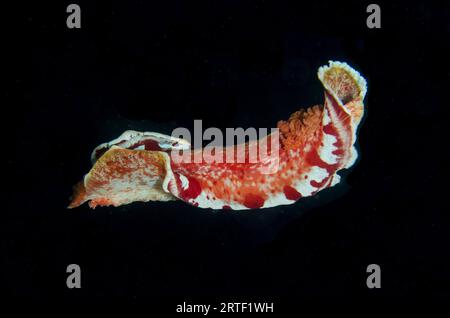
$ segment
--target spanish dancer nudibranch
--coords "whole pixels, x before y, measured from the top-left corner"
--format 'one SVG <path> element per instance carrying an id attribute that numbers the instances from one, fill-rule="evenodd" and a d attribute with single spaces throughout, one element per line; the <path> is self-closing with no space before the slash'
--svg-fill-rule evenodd
<path id="1" fill-rule="evenodd" d="M 89 207 L 114 205 L 118 206 L 137 201 L 166 201 L 179 199 L 199 208 L 224 209 L 236 210 L 266 208 L 295 203 L 300 198 L 314 195 L 321 190 L 335 185 L 341 181 L 337 172 L 351 167 L 355 162 L 358 155 L 354 146 L 357 136 L 357 130 L 364 113 L 363 101 L 367 90 L 366 81 L 360 74 L 345 63 L 329 61 L 329 65 L 319 67 L 318 76 L 324 88 L 325 101 L 323 105 L 316 105 L 293 113 L 288 120 L 278 122 L 278 131 L 276 136 L 279 146 L 276 150 L 269 147 L 269 152 L 278 151 L 276 170 L 268 173 L 266 168 L 272 164 L 271 159 L 260 158 L 255 162 L 231 163 L 215 161 L 211 153 L 201 149 L 190 149 L 190 143 L 186 140 L 152 132 L 127 131 L 118 138 L 95 148 L 92 154 L 93 167 L 80 183 L 75 186 L 70 209 L 89 201 Z M 201 163 L 177 161 L 171 155 L 174 151 L 185 152 L 193 157 L 199 154 L 206 158 Z M 251 141 L 245 144 L 246 157 L 259 141 Z M 225 146 L 223 153 L 228 150 Z"/>

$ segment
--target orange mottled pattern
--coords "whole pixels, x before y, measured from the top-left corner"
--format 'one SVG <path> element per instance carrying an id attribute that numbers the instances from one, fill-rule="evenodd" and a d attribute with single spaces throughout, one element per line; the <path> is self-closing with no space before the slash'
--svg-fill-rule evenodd
<path id="1" fill-rule="evenodd" d="M 324 80 L 333 92 L 335 92 L 339 100 L 341 100 L 343 104 L 347 104 L 350 101 L 355 97 L 360 95 L 360 88 L 357 84 L 354 77 L 347 71 L 341 68 L 330 68 L 324 76 Z"/>
<path id="2" fill-rule="evenodd" d="M 95 165 L 89 176 L 89 181 L 86 187 L 88 191 L 102 186 L 111 184 L 112 181 L 117 180 L 122 180 L 132 174 L 151 177 L 155 175 L 159 175 L 164 174 L 164 162 L 161 158 L 158 152 L 148 152 L 144 150 L 138 150 L 120 149 L 116 148 L 107 152 Z M 138 183 L 146 183 L 142 179 L 140 180 L 134 180 Z"/>
<path id="3" fill-rule="evenodd" d="M 95 164 L 89 173 L 85 178 L 84 183 L 79 183 L 76 187 L 73 200 L 69 206 L 69 208 L 75 207 L 88 200 L 91 207 L 99 205 L 120 205 L 128 202 L 132 202 L 134 196 L 139 189 L 145 190 L 152 181 L 161 183 L 161 176 L 165 175 L 164 160 L 160 152 L 153 151 L 122 149 L 124 148 L 113 148 L 106 152 Z M 160 192 L 163 196 L 164 194 L 161 188 Z"/>

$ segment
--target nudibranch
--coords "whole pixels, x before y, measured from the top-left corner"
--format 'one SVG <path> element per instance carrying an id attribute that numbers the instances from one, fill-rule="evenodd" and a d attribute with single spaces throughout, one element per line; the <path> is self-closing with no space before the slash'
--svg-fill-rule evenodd
<path id="1" fill-rule="evenodd" d="M 339 170 L 350 168 L 358 157 L 355 147 L 357 136 L 357 130 L 364 113 L 364 106 L 363 102 L 367 88 L 365 79 L 355 70 L 345 63 L 331 61 L 318 69 L 318 77 L 324 88 L 324 104 L 302 109 L 292 114 L 288 120 L 278 122 L 277 138 L 279 147 L 269 147 L 269 152 L 277 151 L 277 166 L 268 173 L 267 167 L 272 164 L 271 159 L 260 158 L 255 162 L 226 163 L 220 160 L 214 161 L 211 152 L 206 153 L 205 148 L 191 149 L 189 142 L 183 139 L 152 132 L 127 131 L 118 138 L 95 148 L 91 156 L 93 167 L 83 180 L 74 187 L 74 193 L 69 208 L 74 208 L 88 201 L 91 208 L 98 206 L 118 206 L 137 201 L 157 201 L 182 200 L 196 207 L 216 209 L 231 209 L 235 210 L 267 208 L 294 203 L 302 197 L 312 196 L 323 189 L 333 186 L 340 182 Z M 173 160 L 172 155 L 174 151 L 187 153 L 193 157 L 199 154 L 210 160 L 205 160 L 199 163 Z M 251 141 L 244 144 L 246 157 L 258 142 Z M 223 147 L 223 153 L 230 147 L 236 146 Z M 264 138 L 274 137 L 270 135 Z"/>

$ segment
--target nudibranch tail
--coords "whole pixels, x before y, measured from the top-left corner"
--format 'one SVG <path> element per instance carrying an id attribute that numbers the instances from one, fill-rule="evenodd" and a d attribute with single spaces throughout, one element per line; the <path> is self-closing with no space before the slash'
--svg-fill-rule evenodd
<path id="1" fill-rule="evenodd" d="M 325 101 L 323 105 L 317 105 L 294 112 L 287 121 L 280 121 L 278 125 L 279 131 L 256 142 L 252 141 L 243 145 L 246 160 L 260 143 L 270 140 L 269 156 L 264 158 L 260 156 L 256 162 L 228 162 L 217 159 L 226 157 L 229 152 L 233 153 L 240 146 L 231 146 L 215 150 L 214 154 L 207 148 L 190 150 L 190 143 L 185 140 L 151 132 L 127 131 L 118 138 L 108 143 L 103 144 L 94 149 L 92 156 L 93 168 L 75 188 L 74 198 L 69 207 L 75 207 L 87 201 L 92 208 L 98 205 L 111 205 L 116 206 L 136 201 L 165 201 L 177 199 L 202 208 L 243 210 L 247 209 L 266 208 L 293 203 L 301 198 L 313 195 L 322 189 L 336 185 L 341 180 L 338 171 L 352 166 L 358 155 L 354 146 L 357 138 L 357 131 L 364 113 L 363 101 L 367 90 L 366 81 L 360 74 L 345 63 L 330 61 L 329 65 L 319 67 L 318 76 L 324 88 Z M 188 154 L 188 158 L 199 156 L 205 160 L 199 162 L 174 160 L 172 154 L 180 150 Z"/>

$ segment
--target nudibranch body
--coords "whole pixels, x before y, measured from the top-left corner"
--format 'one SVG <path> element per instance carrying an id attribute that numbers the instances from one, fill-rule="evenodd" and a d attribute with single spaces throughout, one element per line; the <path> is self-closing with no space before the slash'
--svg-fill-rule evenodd
<path id="1" fill-rule="evenodd" d="M 329 65 L 320 67 L 318 71 L 318 76 L 325 90 L 325 98 L 324 105 L 318 105 L 297 111 L 286 121 L 278 122 L 278 134 L 264 137 L 267 139 L 276 137 L 280 147 L 274 147 L 268 142 L 268 154 L 276 152 L 277 156 L 259 157 L 256 162 L 237 162 L 229 163 L 215 158 L 225 157 L 229 147 L 214 153 L 204 148 L 191 150 L 190 143 L 183 139 L 151 132 L 127 131 L 115 140 L 98 146 L 92 153 L 93 168 L 75 188 L 73 200 L 69 206 L 71 208 L 78 206 L 87 201 L 91 207 L 110 205 L 117 206 L 136 201 L 166 201 L 180 199 L 192 205 L 202 208 L 242 210 L 247 209 L 267 208 L 282 205 L 291 204 L 303 197 L 311 196 L 323 189 L 338 184 L 341 179 L 337 172 L 352 166 L 357 158 L 357 152 L 354 146 L 357 136 L 357 130 L 364 113 L 363 101 L 366 93 L 366 81 L 360 74 L 345 63 L 330 61 Z M 175 151 L 187 153 L 190 158 L 200 155 L 204 160 L 199 163 L 174 160 L 172 155 Z M 247 142 L 244 147 L 246 159 L 262 140 Z"/>

